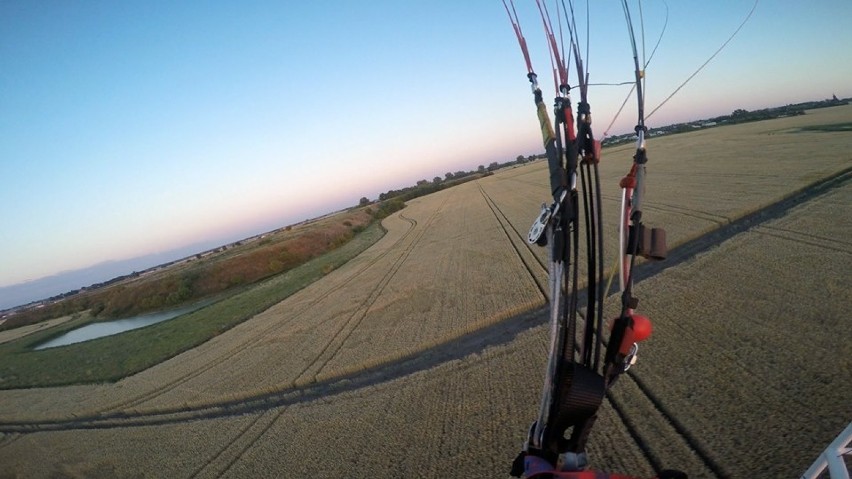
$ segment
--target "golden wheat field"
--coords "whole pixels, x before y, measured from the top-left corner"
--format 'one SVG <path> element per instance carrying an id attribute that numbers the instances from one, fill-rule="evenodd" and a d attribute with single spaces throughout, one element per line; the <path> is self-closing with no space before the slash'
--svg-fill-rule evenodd
<path id="1" fill-rule="evenodd" d="M 535 162 L 411 201 L 405 209 L 383 221 L 388 234 L 363 254 L 277 305 L 200 346 L 115 384 L 0 391 L 0 455 L 0 477 L 248 477 L 505 477 L 537 411 L 547 346 L 545 249 L 525 245 L 526 232 L 547 197 L 546 164 Z M 681 468 L 695 477 L 788 477 L 800 474 L 851 418 L 852 339 L 844 308 L 852 299 L 848 272 L 852 262 L 852 188 L 847 178 L 837 186 L 637 284 L 640 309 L 654 321 L 655 333 L 642 347 L 639 364 L 614 387 L 591 436 L 590 453 L 594 467 L 649 478 L 658 467 Z M 852 166 L 852 137 L 848 132 L 802 131 L 802 127 L 852 121 L 852 106 L 812 110 L 806 115 L 650 139 L 645 222 L 667 228 L 670 248 L 691 241 Z M 620 178 L 630 166 L 631 145 L 605 149 L 601 166 L 608 251 L 614 250 Z M 455 343 L 465 346 L 448 360 L 428 358 Z M 528 327 L 500 332 L 521 313 Z M 381 375 L 415 360 L 423 361 L 405 373 Z M 616 315 L 615 297 L 610 300 L 607 314 Z"/>

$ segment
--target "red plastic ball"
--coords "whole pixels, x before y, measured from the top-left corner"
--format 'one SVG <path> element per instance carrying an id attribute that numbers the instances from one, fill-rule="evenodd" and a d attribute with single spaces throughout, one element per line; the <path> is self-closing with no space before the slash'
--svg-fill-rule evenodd
<path id="1" fill-rule="evenodd" d="M 648 338 L 651 334 L 653 329 L 652 324 L 649 319 L 645 316 L 633 313 L 632 318 L 633 339 L 636 343 L 642 341 Z"/>

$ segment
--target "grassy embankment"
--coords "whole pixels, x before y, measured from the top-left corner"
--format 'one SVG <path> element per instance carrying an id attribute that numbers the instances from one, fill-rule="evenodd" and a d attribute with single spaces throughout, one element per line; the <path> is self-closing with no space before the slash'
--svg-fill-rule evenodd
<path id="1" fill-rule="evenodd" d="M 226 294 L 224 298 L 195 312 L 162 323 L 116 335 L 58 348 L 34 351 L 32 347 L 48 339 L 92 321 L 92 316 L 88 312 L 78 313 L 74 319 L 54 328 L 32 334 L 0 345 L 0 389 L 54 386 L 58 385 L 114 381 L 150 367 L 206 341 L 270 307 L 340 266 L 376 242 L 384 233 L 379 223 L 375 222 L 345 244 L 288 271 L 246 288 L 239 288 Z"/>

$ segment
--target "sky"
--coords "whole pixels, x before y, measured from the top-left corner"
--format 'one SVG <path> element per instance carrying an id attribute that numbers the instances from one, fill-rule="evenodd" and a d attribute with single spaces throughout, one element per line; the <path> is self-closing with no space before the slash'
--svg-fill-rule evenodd
<path id="1" fill-rule="evenodd" d="M 193 244 L 224 244 L 356 204 L 361 197 L 376 199 L 379 193 L 452 172 L 543 151 L 521 51 L 501 1 L 333 1 L 307 2 L 25 1 L 0 1 L 0 253 L 0 288 L 100 263 L 168 251 Z M 831 97 L 852 97 L 852 0 L 762 1 L 745 27 L 726 49 L 647 122 L 651 127 L 723 114 Z M 725 42 L 750 11 L 753 0 L 642 2 L 646 54 L 650 54 L 669 15 L 665 33 L 646 71 L 647 109 L 654 108 Z M 585 2 L 577 2 L 577 24 L 591 83 L 617 83 L 633 79 L 632 53 L 620 1 L 595 0 L 586 22 Z M 547 46 L 534 0 L 516 0 L 516 9 L 546 98 L 553 92 Z M 598 136 L 613 119 L 630 86 L 594 86 L 588 92 Z M 608 133 L 628 133 L 637 120 L 633 99 Z M 631 2 L 638 36 L 638 6 Z"/>

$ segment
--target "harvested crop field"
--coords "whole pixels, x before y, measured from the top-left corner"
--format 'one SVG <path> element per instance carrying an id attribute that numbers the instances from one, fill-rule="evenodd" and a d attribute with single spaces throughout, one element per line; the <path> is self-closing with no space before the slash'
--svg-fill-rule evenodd
<path id="1" fill-rule="evenodd" d="M 383 222 L 389 233 L 365 253 L 293 296 L 197 348 L 115 384 L 0 391 L 0 463 L 9 475 L 228 477 L 257 476 L 398 477 L 405 473 L 425 477 L 504 477 L 537 410 L 547 343 L 544 248 L 528 248 L 522 239 L 547 195 L 545 164 L 536 162 L 418 199 Z M 808 115 L 651 139 L 646 222 L 667 228 L 673 263 L 636 284 L 641 308 L 655 322 L 655 334 L 643 346 L 637 367 L 615 387 L 592 434 L 590 450 L 594 467 L 646 477 L 661 466 L 685 469 L 694 477 L 788 477 L 800 474 L 850 419 L 852 341 L 843 309 L 852 299 L 847 271 L 852 264 L 852 186 L 850 176 L 852 138 L 847 131 L 805 127 L 849 123 L 852 107 L 813 110 Z M 630 147 L 605 148 L 601 167 L 607 222 L 614 229 L 619 193 L 616 184 L 629 165 Z M 735 220 L 756 212 L 770 212 L 743 226 Z M 691 245 L 697 253 L 678 257 L 676 245 Z M 794 208 L 782 202 L 796 192 Z M 706 235 L 727 229 L 729 236 Z"/>

